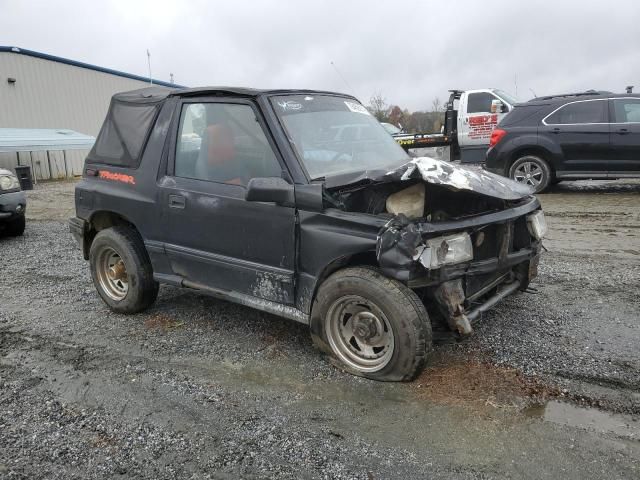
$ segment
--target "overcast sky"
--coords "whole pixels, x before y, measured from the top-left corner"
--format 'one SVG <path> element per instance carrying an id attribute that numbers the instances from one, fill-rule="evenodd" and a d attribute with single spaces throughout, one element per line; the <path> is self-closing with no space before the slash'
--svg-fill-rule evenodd
<path id="1" fill-rule="evenodd" d="M 215 85 L 325 89 L 351 93 L 367 104 L 373 92 L 380 92 L 389 102 L 412 110 L 427 109 L 435 96 L 446 101 L 448 89 L 497 87 L 516 94 L 523 99 L 563 91 L 577 91 L 590 88 L 620 91 L 630 84 L 640 91 L 640 1 L 555 1 L 551 2 L 489 1 L 368 1 L 242 0 L 220 2 L 199 0 L 58 1 L 0 0 L 0 44 L 20 47 L 147 76 L 146 48 L 150 49 L 153 77 L 168 81 L 172 72 L 177 83 L 192 86 Z"/>

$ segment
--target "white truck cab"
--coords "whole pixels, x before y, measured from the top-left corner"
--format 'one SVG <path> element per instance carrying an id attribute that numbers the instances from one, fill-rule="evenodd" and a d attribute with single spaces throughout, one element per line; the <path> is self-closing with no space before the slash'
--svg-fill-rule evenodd
<path id="1" fill-rule="evenodd" d="M 446 105 L 445 122 L 441 133 L 406 133 L 399 131 L 390 131 L 390 133 L 405 150 L 410 151 L 414 149 L 438 147 L 450 147 L 449 160 L 459 160 L 463 163 L 478 163 L 483 162 L 489 145 L 491 134 L 503 117 L 512 110 L 518 100 L 512 96 L 501 90 L 492 88 L 469 90 L 450 90 L 451 94 Z"/>
<path id="2" fill-rule="evenodd" d="M 517 101 L 514 97 L 499 89 L 491 88 L 461 91 L 453 90 L 447 108 L 447 115 L 451 111 L 456 112 L 456 135 L 450 135 L 457 138 L 461 163 L 475 163 L 484 161 L 484 158 L 492 132 L 503 117 L 511 110 Z"/>

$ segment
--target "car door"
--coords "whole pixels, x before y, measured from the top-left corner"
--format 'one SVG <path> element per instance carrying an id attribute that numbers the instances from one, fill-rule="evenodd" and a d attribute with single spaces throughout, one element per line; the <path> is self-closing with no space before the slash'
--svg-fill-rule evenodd
<path id="1" fill-rule="evenodd" d="M 609 165 L 608 176 L 614 178 L 622 176 L 631 176 L 640 175 L 640 98 L 626 97 L 609 99 L 610 114 L 612 120 L 610 134 L 611 149 L 612 153 Z"/>
<path id="2" fill-rule="evenodd" d="M 293 283 L 295 252 L 295 209 L 265 202 L 249 202 L 245 200 L 246 184 L 251 177 L 282 177 L 283 165 L 271 139 L 265 132 L 263 121 L 255 105 L 247 100 L 198 99 L 194 101 L 183 101 L 179 118 L 174 127 L 166 175 L 159 179 L 160 201 L 163 206 L 164 247 L 174 274 L 182 279 L 214 289 L 237 292 L 285 304 L 293 304 Z"/>
<path id="3" fill-rule="evenodd" d="M 500 99 L 488 91 L 479 91 L 466 93 L 462 103 L 461 112 L 458 113 L 459 119 L 458 138 L 458 142 L 461 147 L 478 147 L 489 144 L 490 137 L 499 120 L 499 113 L 492 113 L 492 103 Z"/>
<path id="4" fill-rule="evenodd" d="M 590 99 L 568 103 L 553 111 L 542 120 L 542 124 L 539 129 L 539 134 L 546 137 L 552 142 L 559 146 L 562 152 L 563 164 L 556 166 L 558 173 L 569 174 L 591 175 L 595 178 L 606 176 L 611 155 L 609 139 L 609 131 L 607 99 Z"/>

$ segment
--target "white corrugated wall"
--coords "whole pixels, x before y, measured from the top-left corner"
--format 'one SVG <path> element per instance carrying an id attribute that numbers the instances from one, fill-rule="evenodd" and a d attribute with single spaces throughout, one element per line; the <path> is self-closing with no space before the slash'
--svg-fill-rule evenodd
<path id="1" fill-rule="evenodd" d="M 0 152 L 0 168 L 12 170 L 18 165 L 27 166 L 31 166 L 32 175 L 36 181 L 41 180 L 69 178 L 82 175 L 82 170 L 84 165 L 84 161 L 89 150 L 74 149 L 63 151 L 58 150 L 26 152 Z"/>
<path id="2" fill-rule="evenodd" d="M 114 93 L 146 87 L 148 83 L 107 73 L 12 52 L 0 52 L 0 127 L 13 128 L 45 128 L 68 129 L 93 136 L 97 136 L 107 111 L 111 97 Z M 21 165 L 32 165 L 32 170 L 38 179 L 53 178 L 51 170 L 60 171 L 51 166 L 52 157 L 55 157 L 54 164 L 58 164 L 58 153 L 50 152 L 47 160 L 47 152 L 20 152 Z M 71 170 L 75 174 L 81 174 L 82 164 L 87 151 L 77 151 L 69 150 L 63 154 L 69 158 L 67 171 Z M 11 168 L 15 166 L 17 157 L 15 153 L 0 153 L 0 168 Z M 9 83 L 7 78 L 15 78 L 15 83 Z"/>

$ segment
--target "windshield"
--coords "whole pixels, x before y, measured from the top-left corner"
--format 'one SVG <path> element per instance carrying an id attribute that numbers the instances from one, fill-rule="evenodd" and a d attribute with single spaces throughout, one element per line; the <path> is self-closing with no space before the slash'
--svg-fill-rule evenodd
<path id="1" fill-rule="evenodd" d="M 410 158 L 372 115 L 358 102 L 348 98 L 326 95 L 286 95 L 272 98 L 272 104 L 297 154 L 303 163 L 311 179 L 318 179 L 333 175 L 376 169 L 393 169 L 408 162 Z"/>
<path id="2" fill-rule="evenodd" d="M 501 90 L 495 90 L 495 93 L 510 105 L 512 106 L 516 104 L 521 102 L 519 99 Z"/>

